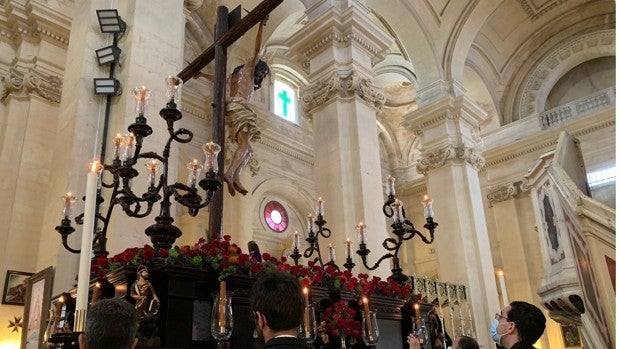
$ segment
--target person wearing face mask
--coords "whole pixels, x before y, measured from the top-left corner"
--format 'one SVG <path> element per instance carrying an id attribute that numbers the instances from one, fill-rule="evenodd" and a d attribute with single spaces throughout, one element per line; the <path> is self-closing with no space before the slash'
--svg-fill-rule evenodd
<path id="1" fill-rule="evenodd" d="M 494 342 L 505 349 L 534 349 L 533 345 L 542 335 L 545 329 L 546 318 L 540 309 L 533 305 L 522 301 L 514 301 L 499 313 L 495 315 L 490 328 L 490 334 Z"/>
<path id="2" fill-rule="evenodd" d="M 300 325 L 305 306 L 305 301 L 298 280 L 289 273 L 273 272 L 260 277 L 254 284 L 250 298 L 250 306 L 255 316 L 256 321 L 255 338 L 265 342 L 263 349 L 307 349 L 308 346 L 305 341 L 297 337 L 297 329 Z"/>

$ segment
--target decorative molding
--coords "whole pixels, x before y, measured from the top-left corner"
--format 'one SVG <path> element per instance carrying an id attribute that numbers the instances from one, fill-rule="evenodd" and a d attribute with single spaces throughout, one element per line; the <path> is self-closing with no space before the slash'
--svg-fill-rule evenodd
<path id="1" fill-rule="evenodd" d="M 310 167 L 314 167 L 314 163 L 312 159 L 305 157 L 301 155 L 297 152 L 292 151 L 290 147 L 278 144 L 267 139 L 267 137 L 262 137 L 256 142 L 258 143 L 275 150 L 279 152 L 287 155 L 299 161 L 304 163 Z"/>
<path id="2" fill-rule="evenodd" d="M 599 110 L 610 107 L 615 104 L 616 95 L 614 86 L 587 97 L 582 98 L 552 109 L 543 112 L 538 115 L 542 130 L 552 127 L 557 126 L 569 120 L 582 116 L 587 115 Z"/>
<path id="3" fill-rule="evenodd" d="M 301 52 L 302 56 L 308 61 L 317 54 L 323 50 L 325 46 L 334 43 L 339 46 L 349 46 L 351 43 L 356 42 L 374 55 L 380 55 L 383 51 L 368 41 L 363 37 L 352 32 L 346 33 L 331 31 L 320 38 L 312 45 Z"/>
<path id="4" fill-rule="evenodd" d="M 481 154 L 472 148 L 461 145 L 457 146 L 451 145 L 446 146 L 446 147 L 429 152 L 423 155 L 423 157 L 417 163 L 416 168 L 419 173 L 426 176 L 430 170 L 439 168 L 444 166 L 448 160 L 455 159 L 463 160 L 473 166 L 478 172 L 485 166 L 485 161 Z"/>
<path id="5" fill-rule="evenodd" d="M 518 94 L 518 103 L 515 104 L 516 109 L 513 114 L 517 115 L 521 119 L 538 112 L 537 107 L 539 98 L 546 98 L 549 91 L 544 90 L 545 84 L 551 77 L 555 76 L 554 71 L 558 71 L 564 67 L 564 62 L 569 62 L 576 55 L 583 54 L 583 51 L 590 51 L 597 57 L 601 57 L 610 54 L 615 53 L 615 30 L 605 30 L 586 34 L 573 39 L 549 53 L 534 69 L 527 79 L 523 83 L 523 87 Z"/>
<path id="6" fill-rule="evenodd" d="M 211 121 L 212 118 L 211 115 L 203 112 L 200 109 L 196 108 L 189 107 L 185 105 L 181 105 L 181 111 L 188 114 L 200 119 Z"/>
<path id="7" fill-rule="evenodd" d="M 568 0 L 552 0 L 542 4 L 538 6 L 534 4 L 532 0 L 518 0 L 518 1 L 525 11 L 530 19 L 533 21 L 540 17 L 547 12 L 556 7 L 567 1 Z"/>
<path id="8" fill-rule="evenodd" d="M 248 164 L 247 164 L 250 171 L 252 177 L 257 176 L 261 168 L 260 166 L 260 162 L 257 160 L 255 156 L 253 156 L 250 160 Z"/>
<path id="9" fill-rule="evenodd" d="M 4 83 L 0 92 L 0 102 L 4 103 L 9 95 L 14 94 L 28 95 L 34 93 L 53 103 L 60 103 L 62 88 L 62 81 L 60 77 L 51 75 L 45 75 L 31 68 L 26 70 L 26 72 L 21 72 L 14 68 L 11 68 L 8 76 L 3 78 Z"/>
<path id="10" fill-rule="evenodd" d="M 519 151 L 506 154 L 485 163 L 484 169 L 487 169 L 491 167 L 497 166 L 505 162 L 514 160 L 522 156 L 536 152 L 552 149 L 557 143 L 557 137 L 540 143 L 535 144 L 529 147 L 520 148 Z M 593 124 L 589 127 L 580 130 L 570 131 L 573 136 L 578 137 L 589 134 L 596 131 L 610 127 L 614 127 L 616 123 L 614 119 Z M 528 186 L 527 190 L 529 190 Z"/>
<path id="11" fill-rule="evenodd" d="M 37 32 L 38 32 L 40 36 L 45 36 L 51 39 L 60 43 L 64 46 L 68 46 L 69 42 L 69 38 L 61 35 L 57 33 L 41 27 L 37 27 Z"/>
<path id="12" fill-rule="evenodd" d="M 489 200 L 489 207 L 493 207 L 493 204 L 501 202 L 510 200 L 518 197 L 519 191 L 518 187 L 517 187 L 516 183 L 510 183 L 510 184 L 498 186 L 490 189 L 487 195 L 487 199 Z"/>
<path id="13" fill-rule="evenodd" d="M 330 100 L 337 97 L 344 98 L 359 97 L 373 107 L 377 112 L 381 111 L 386 100 L 386 97 L 382 90 L 372 84 L 370 79 L 360 78 L 356 72 L 352 72 L 347 76 L 340 76 L 337 72 L 333 72 L 330 76 L 323 80 L 316 82 L 302 92 L 302 105 L 305 113 L 310 113 L 311 110 L 324 104 Z"/>

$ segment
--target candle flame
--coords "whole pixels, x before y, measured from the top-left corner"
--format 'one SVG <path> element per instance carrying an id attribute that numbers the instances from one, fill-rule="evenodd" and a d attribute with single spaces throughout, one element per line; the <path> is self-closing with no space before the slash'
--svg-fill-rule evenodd
<path id="1" fill-rule="evenodd" d="M 504 274 L 503 270 L 500 269 L 498 272 L 499 277 L 500 276 L 503 276 Z"/>

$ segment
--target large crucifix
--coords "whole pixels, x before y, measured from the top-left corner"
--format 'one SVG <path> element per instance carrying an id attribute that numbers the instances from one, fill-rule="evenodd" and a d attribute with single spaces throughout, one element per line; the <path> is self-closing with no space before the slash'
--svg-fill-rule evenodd
<path id="1" fill-rule="evenodd" d="M 215 59 L 215 67 L 213 93 L 213 129 L 212 133 L 213 141 L 222 146 L 221 153 L 225 155 L 225 114 L 226 82 L 227 47 L 243 36 L 246 32 L 268 16 L 284 0 L 264 0 L 243 18 L 239 20 L 240 14 L 240 8 L 230 14 L 226 6 L 218 6 L 217 11 L 217 19 L 214 38 L 214 43 L 176 75 L 184 81 L 186 81 L 197 76 L 201 69 Z M 216 236 L 220 234 L 222 226 L 223 210 L 223 190 L 219 190 L 214 195 L 211 202 L 209 212 L 209 231 L 212 236 Z M 219 156 L 218 161 L 218 177 L 222 178 L 224 163 L 224 156 Z"/>

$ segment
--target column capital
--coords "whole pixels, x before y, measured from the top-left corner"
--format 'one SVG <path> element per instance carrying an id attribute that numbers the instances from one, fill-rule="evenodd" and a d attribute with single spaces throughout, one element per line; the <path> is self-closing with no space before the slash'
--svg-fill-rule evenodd
<path id="1" fill-rule="evenodd" d="M 21 67 L 21 69 L 13 67 L 9 69 L 9 74 L 4 79 L 5 82 L 0 91 L 0 102 L 5 102 L 9 95 L 13 95 L 26 96 L 32 94 L 38 95 L 52 103 L 59 104 L 63 85 L 60 77 L 53 75 L 47 75 L 33 67 Z"/>
<path id="2" fill-rule="evenodd" d="M 338 72 L 334 72 L 326 78 L 316 81 L 302 92 L 302 106 L 305 113 L 311 115 L 313 110 L 327 103 L 335 98 L 347 98 L 358 97 L 378 112 L 381 110 L 386 100 L 383 90 L 373 85 L 370 79 L 360 77 L 354 70 L 345 75 Z"/>
<path id="3" fill-rule="evenodd" d="M 456 120 L 464 122 L 466 126 L 473 129 L 477 129 L 480 123 L 486 119 L 487 113 L 468 98 L 464 96 L 445 96 L 435 100 L 431 103 L 420 107 L 404 115 L 402 125 L 408 129 L 412 130 L 418 134 L 422 134 L 426 131 L 442 125 L 451 120 Z"/>
<path id="4" fill-rule="evenodd" d="M 494 203 L 497 203 L 510 200 L 518 197 L 519 193 L 518 183 L 509 183 L 492 187 L 488 192 L 487 196 L 486 196 L 489 202 L 489 207 L 492 207 Z"/>
<path id="5" fill-rule="evenodd" d="M 476 171 L 480 171 L 484 166 L 485 160 L 481 154 L 473 148 L 462 145 L 448 145 L 440 148 L 425 152 L 418 161 L 416 167 L 417 171 L 423 175 L 428 175 L 429 171 L 440 168 L 447 164 L 449 160 L 462 160 L 473 166 Z"/>

